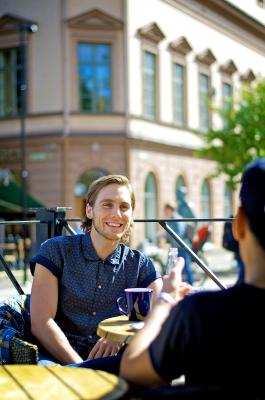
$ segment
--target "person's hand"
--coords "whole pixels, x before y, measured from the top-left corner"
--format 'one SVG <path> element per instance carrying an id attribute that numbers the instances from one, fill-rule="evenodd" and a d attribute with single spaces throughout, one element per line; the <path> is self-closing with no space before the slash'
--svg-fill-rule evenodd
<path id="1" fill-rule="evenodd" d="M 120 349 L 122 345 L 116 342 L 107 339 L 101 338 L 100 338 L 92 349 L 88 356 L 88 359 L 101 358 L 99 357 L 113 356 L 117 354 L 117 353 Z"/>
<path id="2" fill-rule="evenodd" d="M 162 292 L 166 292 L 169 293 L 176 302 L 182 300 L 186 293 L 188 293 L 192 288 L 193 287 L 185 282 L 182 282 L 182 271 L 184 267 L 185 261 L 183 257 L 178 257 L 176 264 L 172 270 L 169 275 L 164 275 L 163 278 L 163 285 Z"/>

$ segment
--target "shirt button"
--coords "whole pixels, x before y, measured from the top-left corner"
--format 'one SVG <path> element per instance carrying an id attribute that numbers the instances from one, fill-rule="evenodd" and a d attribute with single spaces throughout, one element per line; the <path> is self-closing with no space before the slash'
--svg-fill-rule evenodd
<path id="1" fill-rule="evenodd" d="M 101 289 L 103 287 L 99 284 L 98 283 L 98 288 Z"/>
<path id="2" fill-rule="evenodd" d="M 91 335 L 88 336 L 90 340 L 91 339 L 94 337 Z"/>
<path id="3" fill-rule="evenodd" d="M 96 316 L 96 312 L 94 310 L 92 313 L 93 316 Z"/>

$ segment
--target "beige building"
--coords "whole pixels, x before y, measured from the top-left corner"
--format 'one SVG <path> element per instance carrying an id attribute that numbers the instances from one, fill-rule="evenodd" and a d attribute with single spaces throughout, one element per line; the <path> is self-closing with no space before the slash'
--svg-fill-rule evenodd
<path id="1" fill-rule="evenodd" d="M 25 168 L 28 172 L 26 179 L 29 192 L 47 206 L 71 206 L 74 210 L 68 216 L 82 216 L 86 187 L 93 178 L 106 173 L 118 173 L 128 175 L 137 195 L 136 218 L 163 218 L 163 204 L 176 200 L 176 189 L 184 185 L 197 217 L 227 217 L 235 208 L 235 199 L 222 177 L 210 178 L 214 168 L 214 162 L 197 158 L 193 152 L 203 144 L 203 133 L 211 126 L 219 126 L 222 122 L 208 111 L 206 99 L 210 97 L 219 106 L 227 97 L 238 96 L 244 82 L 259 80 L 265 72 L 265 17 L 264 1 L 181 0 L 0 0 L 0 169 L 10 169 L 18 178 L 21 171 L 21 142 L 25 145 Z M 25 42 L 27 89 L 27 114 L 24 119 L 20 97 L 21 61 L 21 45 Z M 134 244 L 141 242 L 145 235 L 154 239 L 157 227 L 153 224 L 137 223 L 134 229 Z M 216 223 L 213 230 L 213 240 L 219 241 L 223 225 Z M 32 24 L 38 24 L 38 31 L 33 32 Z M 20 130 L 25 121 L 24 138 Z"/>

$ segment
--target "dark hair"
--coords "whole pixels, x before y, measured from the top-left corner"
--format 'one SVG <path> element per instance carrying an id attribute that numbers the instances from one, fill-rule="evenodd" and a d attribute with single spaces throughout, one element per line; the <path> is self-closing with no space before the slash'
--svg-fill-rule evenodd
<path id="1" fill-rule="evenodd" d="M 105 187 L 111 184 L 116 184 L 122 186 L 126 186 L 129 191 L 131 199 L 132 210 L 136 209 L 135 208 L 135 195 L 133 191 L 132 187 L 127 177 L 122 175 L 107 175 L 97 179 L 97 180 L 93 181 L 88 190 L 86 198 L 86 203 L 93 207 L 96 201 L 98 195 L 101 190 Z M 92 219 L 90 219 L 85 216 L 82 222 L 81 227 L 85 232 L 90 232 L 92 225 Z M 122 236 L 121 241 L 128 244 L 130 235 L 130 229 Z"/>
<path id="2" fill-rule="evenodd" d="M 164 209 L 171 209 L 173 212 L 175 210 L 175 206 L 171 203 L 167 203 L 164 205 Z"/>
<path id="3" fill-rule="evenodd" d="M 256 160 L 248 164 L 245 169 L 241 181 L 242 183 L 240 191 L 240 195 L 241 205 L 247 217 L 250 228 L 252 232 L 255 236 L 262 247 L 265 249 L 265 233 L 264 229 L 265 223 L 265 157 Z"/>

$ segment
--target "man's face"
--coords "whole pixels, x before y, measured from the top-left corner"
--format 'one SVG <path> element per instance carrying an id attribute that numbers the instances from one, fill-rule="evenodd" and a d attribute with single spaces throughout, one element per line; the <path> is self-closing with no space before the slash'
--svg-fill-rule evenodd
<path id="1" fill-rule="evenodd" d="M 171 218 L 173 214 L 173 210 L 169 207 L 165 207 L 164 211 L 165 215 L 165 217 Z"/>
<path id="2" fill-rule="evenodd" d="M 116 184 L 110 184 L 102 189 L 97 196 L 94 206 L 92 207 L 88 204 L 86 207 L 86 214 L 89 219 L 92 219 L 92 228 L 91 233 L 101 236 L 108 240 L 120 241 L 121 238 L 130 227 L 132 219 L 132 209 L 130 192 L 127 187 Z"/>

